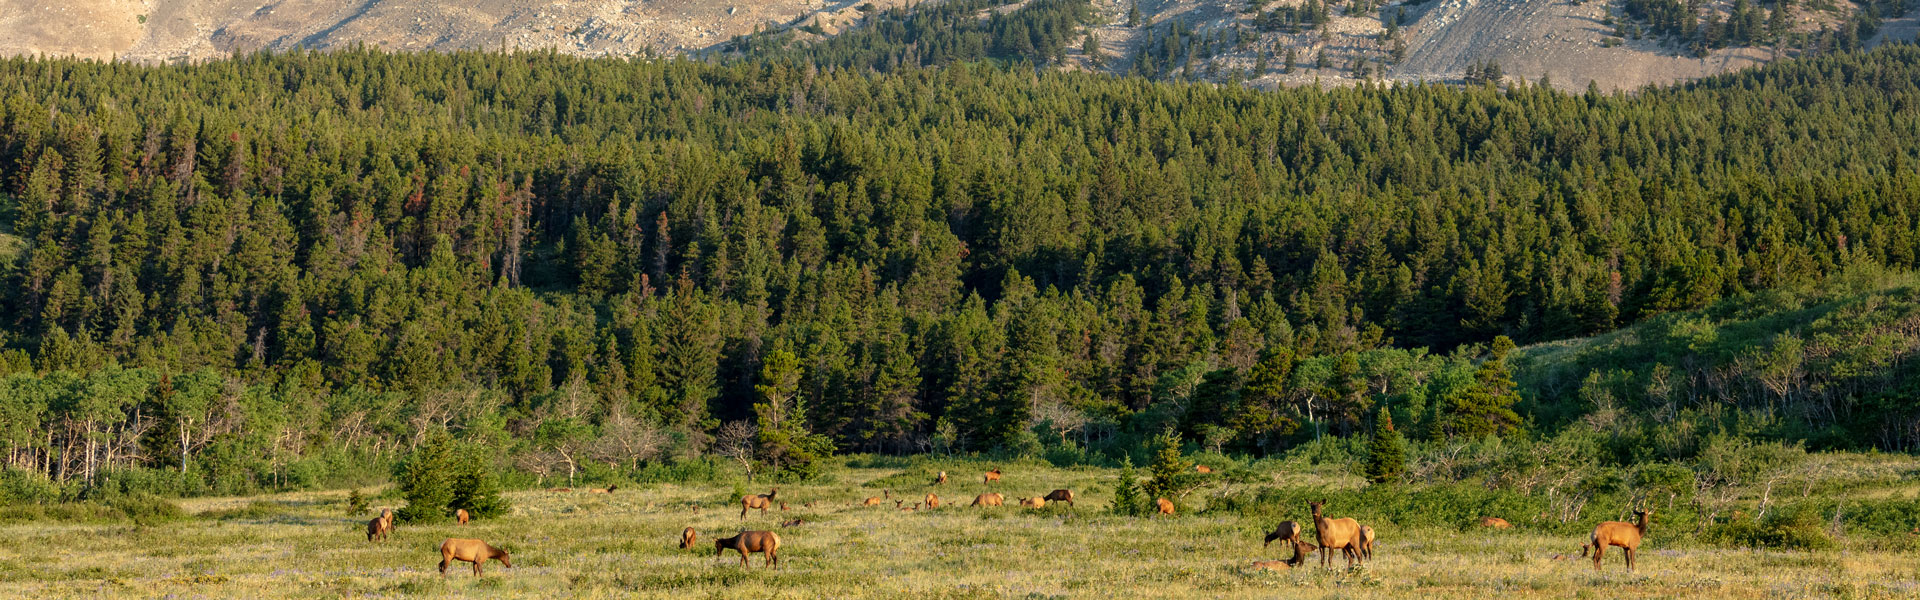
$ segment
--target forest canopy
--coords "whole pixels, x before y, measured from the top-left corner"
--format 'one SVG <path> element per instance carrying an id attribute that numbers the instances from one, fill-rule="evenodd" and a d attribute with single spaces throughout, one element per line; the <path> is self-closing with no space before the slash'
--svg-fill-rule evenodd
<path id="1" fill-rule="evenodd" d="M 1805 289 L 1849 268 L 1914 269 L 1920 251 L 1920 49 L 1899 45 L 1774 64 L 1675 87 L 1624 94 L 1566 94 L 1541 86 L 1407 86 L 1265 91 L 966 63 L 885 72 L 790 62 L 584 59 L 549 53 L 257 53 L 190 67 L 18 58 L 0 61 L 0 420 L 11 466 L 65 479 L 147 467 L 196 472 L 192 490 L 297 484 L 356 456 L 385 456 L 417 445 L 438 429 L 514 453 L 523 472 L 566 475 L 587 462 L 628 466 L 711 451 L 772 465 L 836 451 L 1134 451 L 1169 428 L 1208 448 L 1273 454 L 1319 434 L 1366 439 L 1383 407 L 1409 439 L 1472 437 L 1576 426 L 1584 409 L 1537 395 L 1645 387 L 1639 378 L 1581 386 L 1514 375 L 1516 346 L 1587 336 L 1769 290 Z M 1817 396 L 1790 389 L 1772 403 L 1758 386 L 1672 400 L 1733 407 L 1713 419 L 1766 410 L 1858 435 L 1826 437 L 1839 445 L 1910 449 L 1913 408 L 1865 389 Z M 1855 375 L 1881 377 L 1913 348 L 1895 346 Z M 1620 366 L 1585 358 L 1600 375 Z"/>

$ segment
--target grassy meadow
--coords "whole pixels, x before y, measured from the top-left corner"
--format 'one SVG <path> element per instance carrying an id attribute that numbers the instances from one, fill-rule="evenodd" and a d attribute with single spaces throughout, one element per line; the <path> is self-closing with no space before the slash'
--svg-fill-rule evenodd
<path id="1" fill-rule="evenodd" d="M 916 461 L 886 468 L 869 461 L 831 470 L 826 483 L 779 486 L 789 510 L 753 511 L 742 521 L 732 485 L 627 485 L 612 494 L 512 491 L 512 516 L 467 525 L 400 525 L 387 543 L 367 543 L 362 528 L 371 514 L 347 515 L 346 490 L 177 501 L 193 517 L 146 524 L 66 524 L 44 520 L 0 525 L 0 597 L 73 598 L 577 597 L 582 598 L 1060 598 L 1125 596 L 1165 598 L 1568 598 L 1672 597 L 1699 598 L 1911 598 L 1920 595 L 1920 555 L 1881 544 L 1847 543 L 1820 552 L 1715 548 L 1658 528 L 1641 552 L 1638 573 L 1626 573 L 1616 549 L 1602 574 L 1576 557 L 1555 562 L 1552 555 L 1576 553 L 1583 536 L 1521 525 L 1506 531 L 1435 527 L 1405 529 L 1381 521 L 1375 561 L 1351 571 L 1313 567 L 1279 572 L 1249 569 L 1253 560 L 1284 559 L 1292 551 L 1260 546 L 1271 519 L 1241 516 L 1248 511 L 1203 510 L 1221 488 L 1204 487 L 1182 501 L 1191 514 L 1150 518 L 1110 516 L 1105 509 L 1116 471 L 1089 467 L 1062 469 L 1039 463 L 1005 463 L 1006 479 L 993 488 L 1009 497 L 1007 508 L 967 508 L 987 463 Z M 741 568 L 735 553 L 716 560 L 711 540 L 743 528 L 778 530 L 783 540 L 778 569 Z M 438 541 L 453 536 L 480 538 L 513 552 L 513 570 L 489 562 L 481 579 L 459 562 L 444 580 L 436 571 Z M 1274 486 L 1322 485 L 1331 491 L 1360 484 L 1341 473 L 1265 473 Z M 855 503 L 886 488 L 911 505 L 931 489 L 942 498 L 940 510 L 904 511 Z M 1040 495 L 1057 486 L 1075 489 L 1078 507 L 1025 510 L 1011 506 L 1017 497 Z M 695 550 L 677 549 L 678 532 L 689 525 L 701 532 Z M 1860 493 L 1912 498 L 1912 487 L 1880 485 Z M 1297 520 L 1309 520 L 1305 505 L 1270 508 Z M 369 513 L 398 504 L 394 496 L 374 494 Z M 930 472 L 945 468 L 953 480 L 929 489 Z M 1910 474 L 1914 460 L 1881 457 Z"/>

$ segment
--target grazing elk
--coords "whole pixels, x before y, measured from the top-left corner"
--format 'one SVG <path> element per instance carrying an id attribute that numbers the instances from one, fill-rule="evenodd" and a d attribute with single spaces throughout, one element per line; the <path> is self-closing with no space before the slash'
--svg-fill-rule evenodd
<path id="1" fill-rule="evenodd" d="M 1639 509 L 1634 511 L 1638 522 L 1634 524 L 1614 521 L 1604 522 L 1597 525 L 1590 536 L 1589 544 L 1592 550 L 1594 569 L 1599 572 L 1605 549 L 1609 546 L 1617 546 L 1622 547 L 1626 564 L 1630 572 L 1635 570 L 1635 554 L 1649 528 L 1652 509 Z M 1583 557 L 1587 548 L 1583 546 Z"/>
<path id="2" fill-rule="evenodd" d="M 471 563 L 475 577 L 482 575 L 482 564 L 490 559 L 498 559 L 506 569 L 512 567 L 508 551 L 493 547 L 478 539 L 447 538 L 439 547 L 443 559 L 439 564 L 439 571 L 445 577 L 450 563 L 456 560 Z"/>
<path id="3" fill-rule="evenodd" d="M 1277 525 L 1274 530 L 1265 536 L 1263 547 L 1270 547 L 1271 543 L 1277 540 L 1286 542 L 1290 544 L 1300 541 L 1302 533 L 1302 528 L 1298 523 L 1291 521 L 1283 521 Z"/>
<path id="4" fill-rule="evenodd" d="M 939 471 L 937 476 L 933 482 L 929 485 L 936 486 L 945 484 L 948 480 L 948 474 L 944 471 Z"/>
<path id="5" fill-rule="evenodd" d="M 1360 541 L 1360 527 L 1356 520 L 1351 518 L 1329 519 L 1321 513 L 1326 500 L 1316 502 L 1309 502 L 1313 519 L 1316 526 L 1316 538 L 1321 551 L 1321 563 L 1323 567 L 1331 567 L 1331 552 L 1336 549 L 1342 551 L 1347 560 L 1349 570 L 1358 556 Z"/>
<path id="6" fill-rule="evenodd" d="M 1046 498 L 1019 498 L 1019 506 L 1023 508 L 1032 508 L 1037 509 L 1044 508 L 1046 504 Z"/>
<path id="7" fill-rule="evenodd" d="M 983 484 L 988 485 L 1000 481 L 1002 477 L 1001 471 L 997 466 L 995 468 L 984 473 L 983 480 Z"/>
<path id="8" fill-rule="evenodd" d="M 695 543 L 697 539 L 697 535 L 696 530 L 691 527 L 687 527 L 683 529 L 679 548 L 684 549 L 691 548 Z"/>
<path id="9" fill-rule="evenodd" d="M 468 524 L 470 520 L 470 514 L 464 509 L 457 509 L 455 515 L 458 524 L 463 526 Z"/>
<path id="10" fill-rule="evenodd" d="M 735 536 L 715 540 L 716 558 L 720 557 L 726 549 L 734 549 L 740 553 L 743 567 L 749 567 L 748 555 L 757 552 L 764 553 L 766 560 L 765 566 L 771 567 L 778 564 L 777 551 L 781 541 L 776 533 L 768 531 L 744 531 Z"/>
<path id="11" fill-rule="evenodd" d="M 996 507 L 1003 506 L 1004 496 L 998 493 L 985 493 L 976 496 L 970 507 L 986 506 L 991 507 Z"/>
<path id="12" fill-rule="evenodd" d="M 764 513 L 775 500 L 778 492 L 777 488 L 772 488 L 768 494 L 760 495 L 748 495 L 743 497 L 741 501 L 742 507 L 740 517 L 743 521 L 749 509 L 759 509 Z"/>
<path id="13" fill-rule="evenodd" d="M 1155 500 L 1157 514 L 1166 515 L 1175 515 L 1175 505 L 1166 498 L 1162 497 Z"/>
<path id="14" fill-rule="evenodd" d="M 1050 502 L 1064 502 L 1071 507 L 1074 506 L 1074 493 L 1067 489 L 1055 489 L 1043 498 Z"/>
<path id="15" fill-rule="evenodd" d="M 367 527 L 367 538 L 370 542 L 387 540 L 393 529 L 393 514 L 391 509 L 382 509 L 381 516 L 369 521 Z"/>
<path id="16" fill-rule="evenodd" d="M 1486 528 L 1501 529 L 1509 529 L 1512 527 L 1511 523 L 1504 519 L 1496 517 L 1481 517 L 1477 522 L 1479 526 Z"/>

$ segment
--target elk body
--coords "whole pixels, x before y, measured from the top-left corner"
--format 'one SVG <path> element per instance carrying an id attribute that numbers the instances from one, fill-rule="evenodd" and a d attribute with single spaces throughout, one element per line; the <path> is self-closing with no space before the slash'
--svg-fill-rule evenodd
<path id="1" fill-rule="evenodd" d="M 1638 547 L 1648 531 L 1650 518 L 1653 511 L 1650 509 L 1634 510 L 1638 522 L 1632 524 L 1614 521 L 1599 523 L 1590 536 L 1589 544 L 1593 553 L 1593 563 L 1596 571 L 1601 570 L 1601 563 L 1605 549 L 1609 546 L 1617 546 L 1622 548 L 1626 564 L 1630 572 L 1635 569 L 1635 555 Z M 1583 546 L 1582 554 L 1585 555 L 1588 546 Z"/>
<path id="2" fill-rule="evenodd" d="M 367 541 L 386 541 L 393 529 L 393 514 L 391 509 L 382 509 L 381 516 L 369 521 L 367 525 Z"/>
<path id="3" fill-rule="evenodd" d="M 1001 470 L 997 467 L 984 473 L 983 478 L 983 484 L 991 484 L 1000 481 L 1002 476 Z"/>
<path id="4" fill-rule="evenodd" d="M 1507 520 L 1496 517 L 1481 517 L 1478 521 L 1478 525 L 1485 528 L 1504 529 L 1508 529 L 1513 526 Z"/>
<path id="5" fill-rule="evenodd" d="M 936 485 L 934 486 L 945 484 L 948 480 L 948 474 L 944 471 L 939 471 L 937 477 L 930 485 Z"/>
<path id="6" fill-rule="evenodd" d="M 1003 506 L 1004 496 L 998 493 L 986 493 L 977 495 L 970 506 L 973 507 L 983 506 L 994 507 Z"/>
<path id="7" fill-rule="evenodd" d="M 470 514 L 464 509 L 457 509 L 455 514 L 458 525 L 465 525 L 469 523 L 470 519 Z"/>
<path id="8" fill-rule="evenodd" d="M 934 493 L 927 493 L 923 502 L 928 509 L 937 509 L 940 505 L 940 499 Z"/>
<path id="9" fill-rule="evenodd" d="M 1023 508 L 1036 508 L 1034 509 L 1044 508 L 1046 504 L 1046 498 L 1019 498 L 1019 506 Z"/>
<path id="10" fill-rule="evenodd" d="M 862 502 L 862 506 L 877 506 L 883 503 L 883 497 L 868 497 Z"/>
<path id="11" fill-rule="evenodd" d="M 1155 503 L 1156 505 L 1157 514 L 1166 515 L 1175 515 L 1175 506 L 1172 502 L 1165 498 L 1157 498 Z"/>
<path id="12" fill-rule="evenodd" d="M 1360 542 L 1360 525 L 1353 518 L 1330 519 L 1322 515 L 1322 508 L 1326 502 L 1324 499 L 1318 502 L 1310 502 L 1311 512 L 1316 528 L 1317 541 L 1321 551 L 1321 566 L 1331 567 L 1331 552 L 1337 549 L 1342 551 L 1347 560 L 1349 570 L 1358 557 Z"/>
<path id="13" fill-rule="evenodd" d="M 691 527 L 687 527 L 683 529 L 679 548 L 684 549 L 691 548 L 697 540 L 697 531 Z"/>
<path id="14" fill-rule="evenodd" d="M 749 509 L 759 509 L 764 513 L 774 501 L 777 496 L 777 488 L 772 488 L 768 494 L 760 495 L 747 495 L 742 498 L 742 508 L 740 517 L 743 521 Z"/>
<path id="15" fill-rule="evenodd" d="M 1362 525 L 1360 528 L 1360 546 L 1359 550 L 1362 556 L 1362 560 L 1369 561 L 1373 560 L 1373 550 L 1375 543 L 1375 535 L 1374 530 L 1370 526 Z"/>
<path id="16" fill-rule="evenodd" d="M 617 485 L 610 485 L 606 488 L 602 489 L 596 488 L 592 488 L 588 490 L 589 493 L 602 494 L 602 493 L 609 494 L 617 490 Z"/>
<path id="17" fill-rule="evenodd" d="M 743 566 L 749 566 L 748 555 L 757 552 L 764 553 L 766 560 L 765 566 L 771 567 L 778 564 L 777 551 L 781 541 L 776 533 L 768 531 L 744 531 L 735 536 L 715 540 L 716 558 L 720 557 L 726 549 L 734 549 L 740 553 Z"/>
<path id="18" fill-rule="evenodd" d="M 490 559 L 498 559 L 506 568 L 512 568 L 508 551 L 493 547 L 478 539 L 447 538 L 441 545 L 440 549 L 443 559 L 439 564 L 440 573 L 445 577 L 450 563 L 457 560 L 471 563 L 475 577 L 482 575 L 482 564 Z"/>
<path id="19" fill-rule="evenodd" d="M 1302 528 L 1298 523 L 1291 521 L 1283 521 L 1277 525 L 1275 529 L 1265 536 L 1263 547 L 1270 547 L 1271 543 L 1277 540 L 1291 544 L 1300 541 L 1302 533 Z"/>
<path id="20" fill-rule="evenodd" d="M 1209 474 L 1213 472 L 1213 469 L 1205 465 L 1201 465 L 1197 464 L 1194 469 L 1199 473 L 1205 474 Z"/>
<path id="21" fill-rule="evenodd" d="M 1064 502 L 1071 507 L 1074 505 L 1074 493 L 1067 489 L 1055 489 L 1044 497 L 1045 500 L 1051 502 Z"/>

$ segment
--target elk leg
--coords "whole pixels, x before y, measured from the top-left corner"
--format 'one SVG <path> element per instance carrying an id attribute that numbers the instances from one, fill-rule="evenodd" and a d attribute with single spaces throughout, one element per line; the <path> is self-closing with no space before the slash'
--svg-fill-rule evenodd
<path id="1" fill-rule="evenodd" d="M 443 559 L 439 564 L 439 571 L 442 576 L 445 577 L 447 573 L 447 569 L 449 565 L 450 559 Z"/>
<path id="2" fill-rule="evenodd" d="M 1625 560 L 1630 573 L 1635 570 L 1635 549 L 1631 547 L 1624 547 L 1623 549 Z"/>
<path id="3" fill-rule="evenodd" d="M 475 561 L 473 564 L 473 572 L 476 577 L 481 576 L 483 572 L 482 569 L 482 564 L 484 560 L 480 561 Z"/>
<path id="4" fill-rule="evenodd" d="M 1600 544 L 1595 544 L 1593 555 L 1593 563 L 1596 571 L 1601 571 L 1601 564 L 1605 546 Z"/>
<path id="5" fill-rule="evenodd" d="M 743 568 L 750 568 L 750 564 L 748 559 L 749 551 L 743 550 L 740 552 Z"/>

